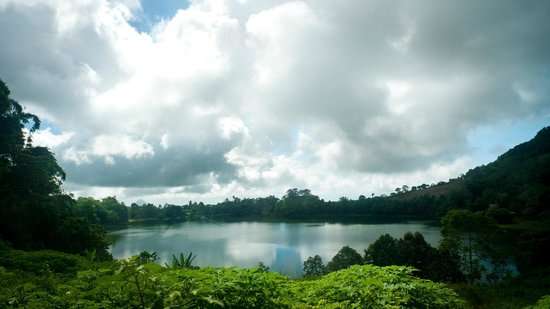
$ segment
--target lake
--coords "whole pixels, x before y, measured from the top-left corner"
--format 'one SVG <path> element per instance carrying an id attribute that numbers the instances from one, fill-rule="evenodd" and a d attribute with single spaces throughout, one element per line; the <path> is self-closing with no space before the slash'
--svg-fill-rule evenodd
<path id="1" fill-rule="evenodd" d="M 344 245 L 349 245 L 363 255 L 364 250 L 381 235 L 387 233 L 397 238 L 408 232 L 420 232 L 430 244 L 437 245 L 440 239 L 440 228 L 421 222 L 415 222 L 384 224 L 355 224 L 321 223 L 248 222 L 226 223 L 185 222 L 180 224 L 131 227 L 109 233 L 115 239 L 110 251 L 115 258 L 124 258 L 135 255 L 144 250 L 157 252 L 162 263 L 168 261 L 172 254 L 192 252 L 197 256 L 194 264 L 200 266 L 229 266 L 252 267 L 262 262 L 273 270 L 291 277 L 299 277 L 302 273 L 303 262 L 308 256 L 320 255 L 325 265 Z"/>

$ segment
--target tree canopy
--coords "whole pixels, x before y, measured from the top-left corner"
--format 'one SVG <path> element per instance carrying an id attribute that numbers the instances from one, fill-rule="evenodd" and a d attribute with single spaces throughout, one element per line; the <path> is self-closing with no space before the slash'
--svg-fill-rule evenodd
<path id="1" fill-rule="evenodd" d="M 45 147 L 37 147 L 32 144 L 32 134 L 40 128 L 40 119 L 35 115 L 25 112 L 22 106 L 10 97 L 10 89 L 0 80 L 0 238 L 17 248 L 49 248 L 72 252 L 82 252 L 86 250 L 97 250 L 105 254 L 107 245 L 104 236 L 104 232 L 101 227 L 91 225 L 74 213 L 74 201 L 71 196 L 63 193 L 61 186 L 65 178 L 65 174 L 63 170 L 58 164 L 52 152 Z"/>
<path id="2" fill-rule="evenodd" d="M 327 265 L 327 271 L 332 272 L 342 269 L 348 268 L 353 265 L 359 265 L 363 264 L 363 260 L 360 254 L 354 249 L 348 246 L 345 246 L 339 250 L 339 251 L 332 259 Z"/>

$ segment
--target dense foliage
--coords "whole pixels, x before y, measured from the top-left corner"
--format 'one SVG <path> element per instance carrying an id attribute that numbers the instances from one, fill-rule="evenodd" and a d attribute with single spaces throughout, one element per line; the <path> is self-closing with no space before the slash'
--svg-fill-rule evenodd
<path id="1" fill-rule="evenodd" d="M 327 272 L 326 267 L 323 263 L 322 258 L 318 255 L 316 255 L 312 257 L 309 257 L 304 261 L 303 266 L 304 277 L 318 277 L 323 275 Z"/>
<path id="2" fill-rule="evenodd" d="M 381 236 L 365 250 L 365 254 L 364 259 L 366 263 L 371 263 L 378 266 L 397 265 L 405 265 L 414 267 L 418 270 L 416 274 L 421 277 L 437 281 L 450 282 L 459 282 L 464 280 L 464 276 L 459 266 L 459 255 L 454 254 L 445 248 L 435 248 L 428 244 L 420 233 L 406 233 L 402 238 L 396 239 L 387 234 Z"/>
<path id="3" fill-rule="evenodd" d="M 327 271 L 332 272 L 347 268 L 354 265 L 359 265 L 363 264 L 363 259 L 359 253 L 354 249 L 348 246 L 344 246 L 344 247 L 340 249 L 330 262 L 328 262 L 326 267 Z"/>
<path id="4" fill-rule="evenodd" d="M 9 243 L 14 247 L 30 249 L 45 248 L 55 249 L 70 252 L 83 252 L 87 250 L 95 250 L 106 256 L 107 244 L 104 239 L 104 233 L 101 227 L 89 224 L 75 213 L 74 200 L 70 196 L 63 193 L 60 186 L 66 175 L 56 161 L 55 157 L 47 148 L 32 146 L 32 133 L 40 128 L 40 120 L 35 115 L 25 112 L 19 103 L 9 97 L 10 91 L 4 83 L 0 80 L 0 239 Z"/>
<path id="5" fill-rule="evenodd" d="M 496 161 L 485 166 L 478 167 L 468 172 L 465 177 L 465 189 L 472 194 L 467 203 L 468 207 L 474 210 L 485 210 L 492 204 L 525 215 L 548 215 L 550 202 L 550 126 L 539 131 L 533 140 L 519 145 L 500 156 Z"/>
<path id="6" fill-rule="evenodd" d="M 462 271 L 470 282 L 480 279 L 484 270 L 482 263 L 483 258 L 489 258 L 486 254 L 492 232 L 494 231 L 494 222 L 489 218 L 481 213 L 474 213 L 468 210 L 452 210 L 442 220 L 443 226 L 442 233 L 443 237 L 442 247 L 455 254 L 459 259 Z"/>
<path id="7" fill-rule="evenodd" d="M 549 295 L 542 297 L 534 306 L 530 306 L 526 308 L 528 309 L 545 309 L 550 308 L 550 295 Z"/>
<path id="8" fill-rule="evenodd" d="M 454 292 L 443 285 L 414 277 L 410 268 L 393 266 L 384 268 L 369 265 L 357 266 L 329 274 L 314 280 L 291 280 L 281 275 L 256 268 L 250 269 L 226 268 L 167 268 L 154 263 L 147 263 L 137 256 L 127 260 L 98 263 L 91 262 L 81 257 L 58 253 L 42 253 L 4 252 L 0 261 L 0 281 L 12 284 L 0 286 L 0 307 L 5 308 L 195 308 L 461 308 L 464 304 Z M 46 266 L 46 262 L 55 264 L 66 263 L 73 266 L 67 269 Z M 36 259 L 36 255 L 43 255 L 44 260 Z"/>
<path id="9" fill-rule="evenodd" d="M 382 235 L 366 249 L 364 258 L 353 248 L 346 246 L 340 249 L 336 255 L 325 266 L 319 255 L 309 257 L 305 260 L 303 269 L 305 277 L 318 277 L 326 273 L 340 270 L 356 265 L 369 264 L 379 266 L 389 266 L 394 265 L 409 266 L 415 268 L 415 275 L 419 277 L 441 282 L 464 282 L 467 272 L 461 268 L 461 255 L 442 246 L 441 248 L 435 248 L 426 242 L 421 233 L 409 233 L 405 234 L 402 238 L 396 239 L 387 234 Z"/>
<path id="10" fill-rule="evenodd" d="M 129 219 L 128 208 L 114 197 L 109 197 L 99 200 L 89 197 L 80 197 L 76 200 L 75 211 L 78 216 L 85 219 L 88 223 L 97 224 L 108 227 L 111 226 L 126 225 Z"/>
<path id="11" fill-rule="evenodd" d="M 545 295 L 550 294 L 550 269 L 539 270 L 533 272 L 525 273 L 518 277 L 508 278 L 496 283 L 473 284 L 455 284 L 451 285 L 455 291 L 469 303 L 472 308 L 489 309 L 510 309 L 529 308 L 539 301 L 544 302 L 541 298 Z M 550 307 L 542 305 L 535 308 L 550 308 Z"/>
<path id="12" fill-rule="evenodd" d="M 149 203 L 139 205 L 135 203 L 130 206 L 130 219 L 137 221 L 157 220 L 170 221 L 199 220 L 209 219 L 214 220 L 255 220 L 259 219 L 276 220 L 282 219 L 289 220 L 363 220 L 367 219 L 386 220 L 391 220 L 413 218 L 433 219 L 445 213 L 445 209 L 437 209 L 440 198 L 432 196 L 422 196 L 412 199 L 402 199 L 397 196 L 375 196 L 369 197 L 361 196 L 356 200 L 345 198 L 335 201 L 326 201 L 313 194 L 307 189 L 301 190 L 293 188 L 288 190 L 281 199 L 274 196 L 255 198 L 242 198 L 235 197 L 213 205 L 208 205 L 201 202 L 190 202 L 186 205 L 162 205 L 156 206 Z"/>

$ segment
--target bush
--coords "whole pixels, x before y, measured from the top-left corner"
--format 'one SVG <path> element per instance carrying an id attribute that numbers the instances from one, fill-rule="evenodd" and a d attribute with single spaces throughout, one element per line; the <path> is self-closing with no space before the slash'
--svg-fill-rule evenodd
<path id="1" fill-rule="evenodd" d="M 85 259 L 79 256 L 55 251 L 43 250 L 45 251 L 35 251 L 5 250 L 0 250 L 0 266 L 10 269 L 33 273 L 37 274 L 49 271 L 56 273 L 70 274 L 74 274 L 86 264 Z"/>
<path id="2" fill-rule="evenodd" d="M 0 287 L 0 307 L 5 308 L 166 308 L 460 308 L 464 304 L 453 291 L 441 284 L 411 276 L 412 268 L 395 266 L 379 267 L 371 265 L 355 266 L 311 280 L 291 280 L 279 274 L 258 269 L 220 268 L 167 268 L 154 263 L 143 264 L 138 256 L 126 260 L 93 265 L 92 269 L 84 268 L 74 277 L 52 273 L 31 274 L 24 277 L 0 267 L 0 280 L 12 284 Z M 50 261 L 58 256 L 39 253 Z M 61 254 L 60 262 L 66 256 Z M 33 260 L 33 264 L 42 265 Z M 32 255 L 32 259 L 40 255 Z"/>
<path id="3" fill-rule="evenodd" d="M 545 295 L 547 296 L 544 296 L 540 299 L 537 302 L 534 306 L 530 306 L 525 308 L 526 309 L 546 309 L 550 308 L 550 295 Z"/>
<path id="4" fill-rule="evenodd" d="M 416 278 L 412 274 L 414 268 L 399 266 L 380 267 L 369 265 L 351 266 L 350 268 L 329 274 L 315 281 L 305 281 L 298 285 L 294 286 L 296 297 L 308 307 L 313 308 L 460 308 L 464 307 L 464 302 L 458 298 L 457 294 L 442 284 Z"/>

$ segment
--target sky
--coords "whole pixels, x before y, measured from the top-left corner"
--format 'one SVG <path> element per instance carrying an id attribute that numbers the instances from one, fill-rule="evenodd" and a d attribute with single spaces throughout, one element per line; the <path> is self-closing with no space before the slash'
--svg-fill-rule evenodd
<path id="1" fill-rule="evenodd" d="M 398 186 L 437 182 L 460 176 L 471 168 L 490 162 L 512 146 L 530 139 L 550 121 L 550 1 L 474 0 L 455 1 L 357 0 L 342 1 L 210 0 L 76 0 L 0 0 L 0 78 L 8 84 L 14 98 L 43 120 L 43 126 L 33 137 L 35 145 L 49 146 L 68 175 L 63 189 L 78 196 L 114 196 L 128 203 L 139 200 L 157 203 L 217 202 L 229 197 L 282 196 L 288 188 L 308 188 L 324 199 L 388 193 Z"/>

